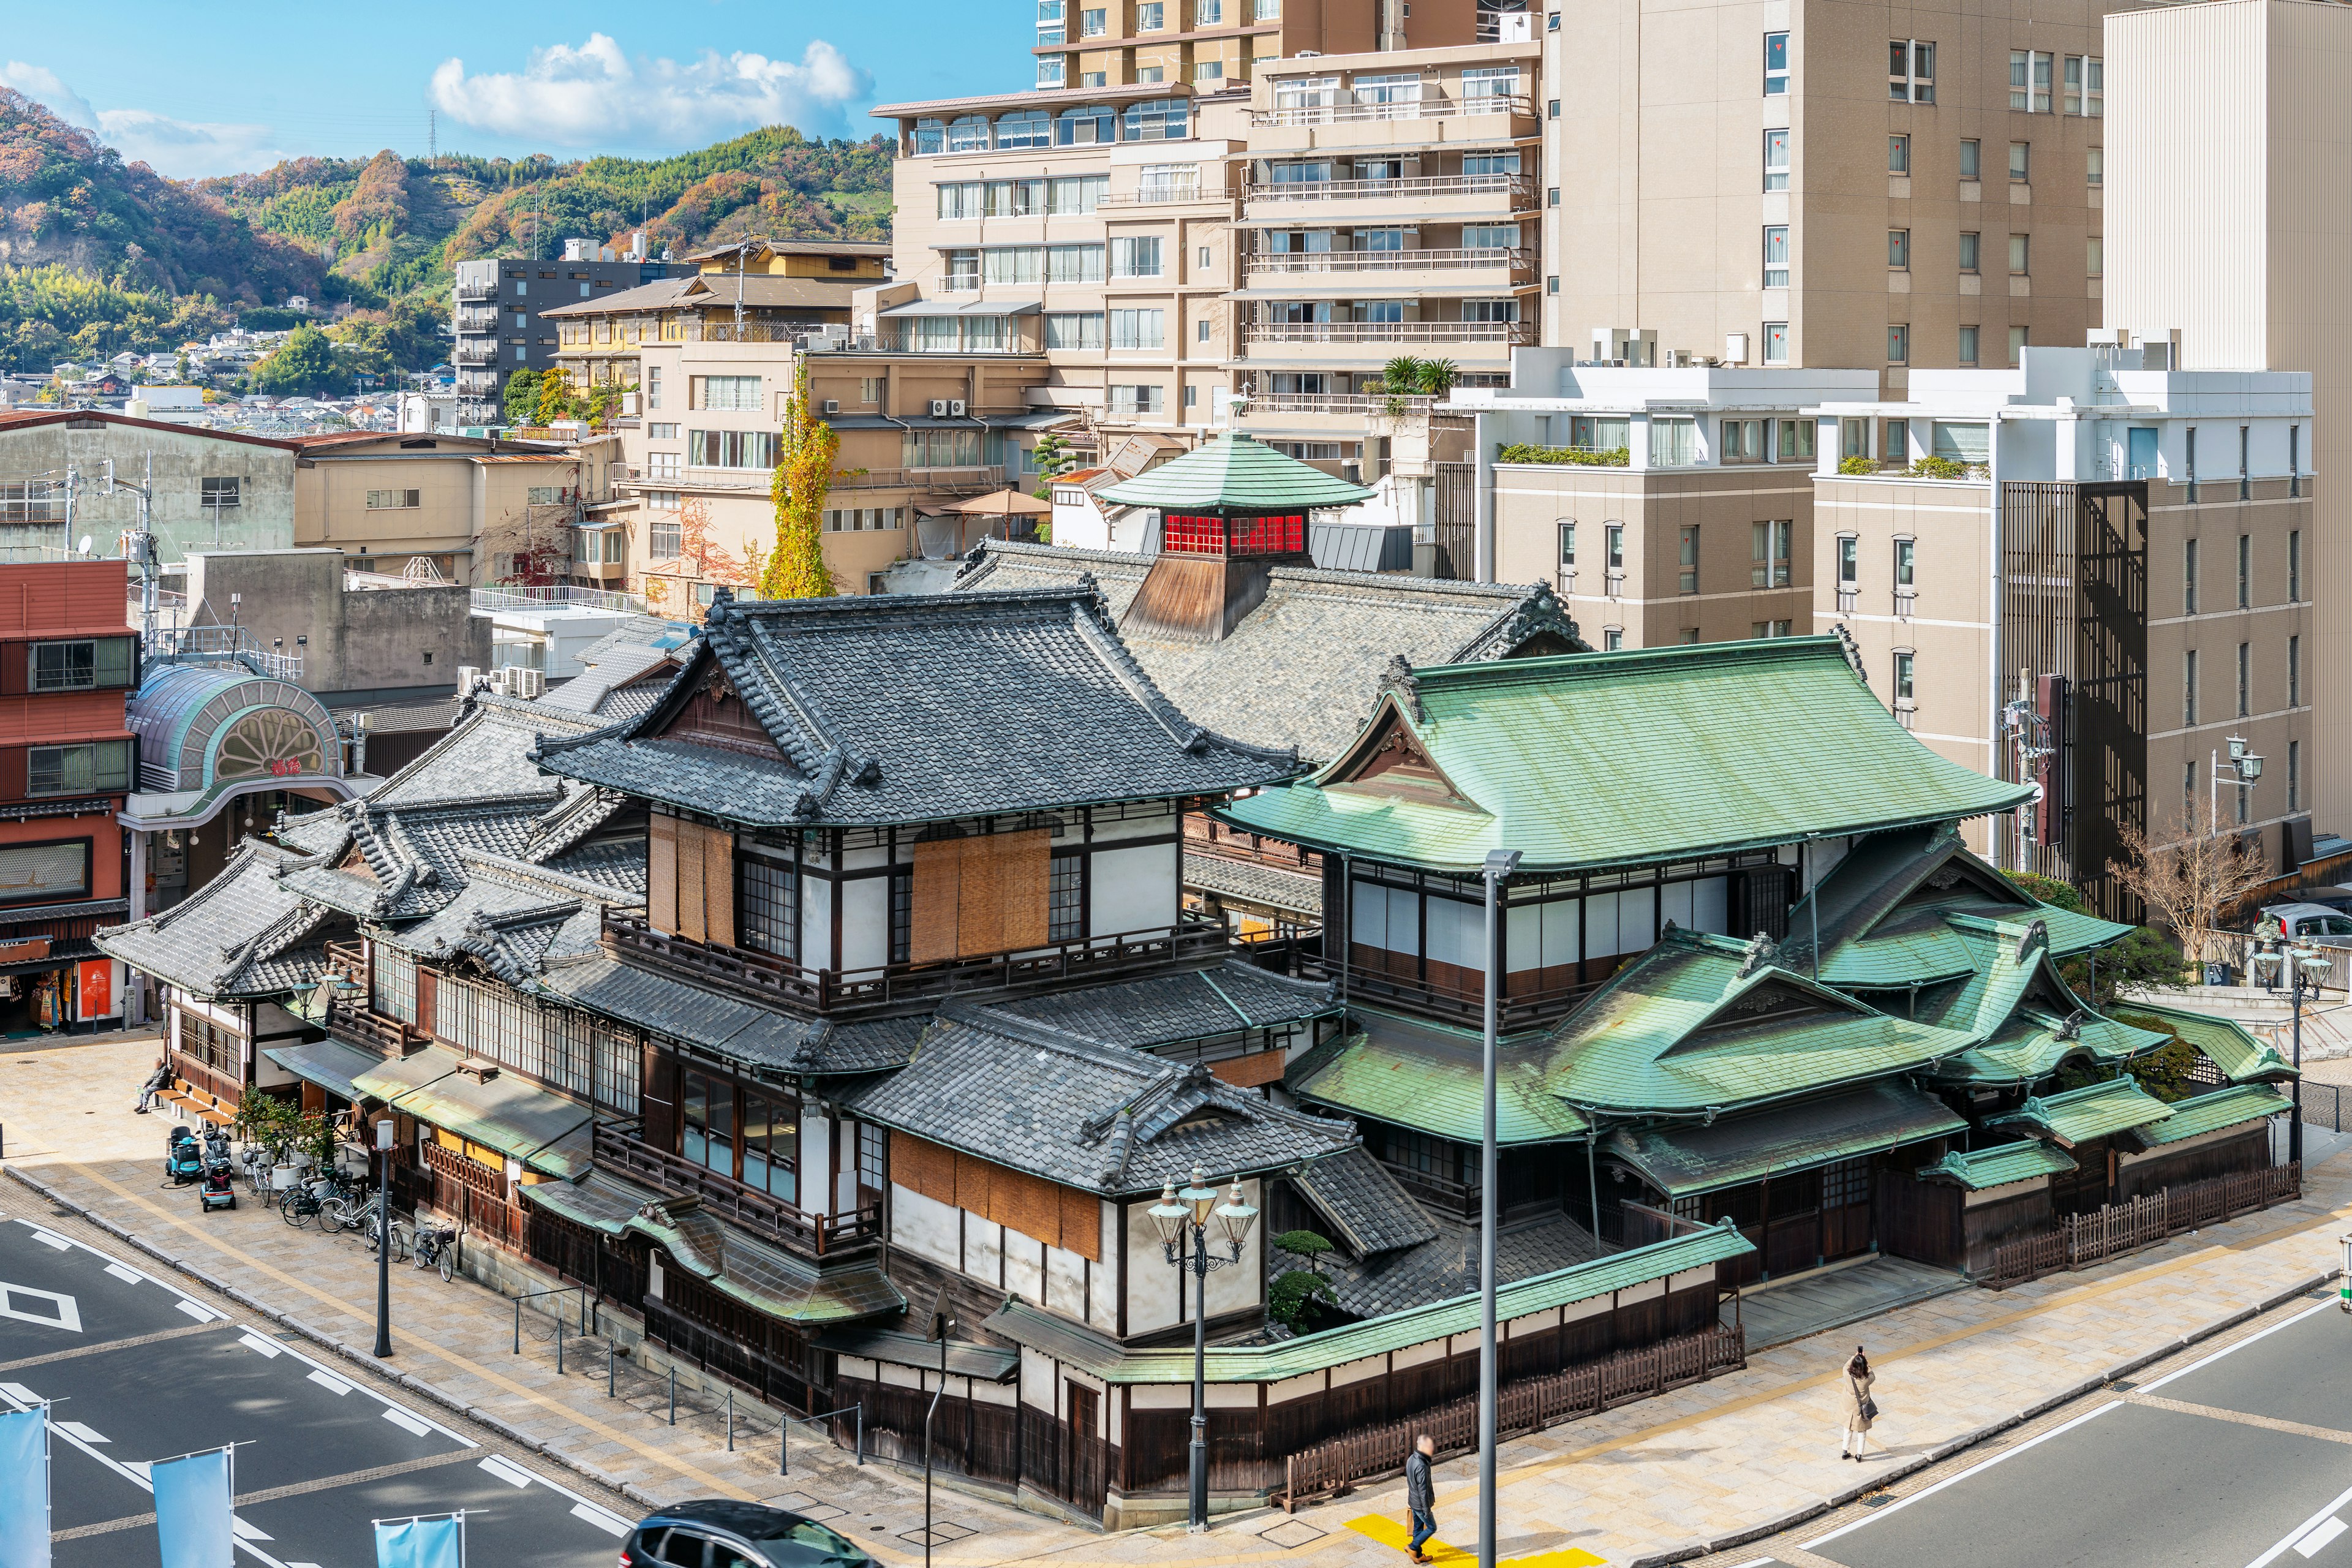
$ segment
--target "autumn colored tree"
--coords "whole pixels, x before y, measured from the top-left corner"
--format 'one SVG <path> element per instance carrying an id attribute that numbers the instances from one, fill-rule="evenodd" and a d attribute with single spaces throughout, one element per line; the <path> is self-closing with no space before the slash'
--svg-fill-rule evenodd
<path id="1" fill-rule="evenodd" d="M 823 506 L 835 478 L 840 443 L 838 436 L 814 411 L 805 358 L 797 366 L 792 392 L 787 396 L 782 432 L 782 455 L 771 479 L 775 517 L 775 541 L 759 585 L 761 598 L 773 600 L 834 596 L 838 592 L 823 555 Z"/>
<path id="2" fill-rule="evenodd" d="M 648 572 L 644 578 L 644 591 L 649 605 L 662 614 L 677 614 L 698 622 L 705 609 L 691 586 L 705 583 L 717 586 L 745 587 L 761 582 L 768 567 L 768 552 L 755 542 L 748 542 L 740 558 L 712 536 L 712 524 L 708 504 L 698 499 L 688 499 L 679 508 L 679 552 L 664 563 L 671 568 L 661 573 Z M 667 602 L 673 586 L 683 592 L 683 602 L 673 608 Z"/>

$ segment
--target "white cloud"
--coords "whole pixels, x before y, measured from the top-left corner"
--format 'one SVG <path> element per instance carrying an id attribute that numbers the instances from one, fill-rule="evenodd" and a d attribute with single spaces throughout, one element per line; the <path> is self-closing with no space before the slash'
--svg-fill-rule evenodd
<path id="1" fill-rule="evenodd" d="M 467 74 L 462 59 L 451 57 L 435 70 L 430 95 L 436 107 L 470 127 L 507 136 L 568 146 L 629 144 L 696 144 L 759 125 L 786 123 L 814 132 L 867 90 L 870 80 L 827 41 L 813 40 L 797 63 L 740 51 L 724 56 L 709 50 L 688 64 L 667 58 L 629 58 L 611 37 L 596 32 L 578 47 L 561 43 L 533 51 L 524 71 Z"/>
<path id="2" fill-rule="evenodd" d="M 195 178 L 259 169 L 288 155 L 275 147 L 276 132 L 267 125 L 182 121 L 143 110 L 97 110 L 47 68 L 10 60 L 0 66 L 0 85 L 10 87 L 48 108 L 67 123 L 97 135 L 129 162 L 144 162 L 163 174 L 181 178 Z"/>

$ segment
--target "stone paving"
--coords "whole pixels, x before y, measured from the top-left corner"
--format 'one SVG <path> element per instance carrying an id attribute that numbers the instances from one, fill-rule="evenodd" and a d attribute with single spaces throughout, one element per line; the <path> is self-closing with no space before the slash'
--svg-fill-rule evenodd
<path id="1" fill-rule="evenodd" d="M 2352 1199 L 2352 1159 L 2334 1159 L 2313 1173 L 2305 1198 L 2100 1267 L 2000 1293 L 1969 1289 L 1753 1354 L 1747 1370 L 1508 1443 L 1502 1449 L 1499 1556 L 1534 1567 L 1652 1562 L 1762 1533 L 1920 1467 L 2271 1302 L 2313 1286 L 2333 1270 Z M 830 1520 L 886 1563 L 922 1560 L 920 1479 L 877 1463 L 861 1468 L 817 1436 L 793 1436 L 790 1479 L 775 1476 L 774 1418 L 754 1415 L 731 1456 L 715 1417 L 687 1413 L 674 1428 L 642 1376 L 634 1399 L 606 1399 L 600 1341 L 557 1375 L 550 1345 L 531 1338 L 514 1354 L 512 1304 L 478 1286 L 395 1268 L 393 1307 L 399 1371 L 543 1452 L 645 1499 L 736 1494 L 843 1510 Z M 329 1339 L 365 1350 L 373 1337 L 373 1268 L 357 1240 L 291 1229 L 266 1209 L 200 1215 L 192 1193 L 158 1185 L 164 1118 L 127 1113 L 155 1046 L 134 1037 L 0 1058 L 0 1111 L 10 1170 L 47 1186 L 74 1206 Z M 1392 1481 L 1288 1515 L 1271 1510 L 1222 1520 L 1203 1537 L 1176 1530 L 1109 1536 L 942 1488 L 934 1562 L 961 1568 L 1014 1563 L 1221 1565 L 1311 1558 L 1322 1568 L 1398 1561 L 1375 1516 L 1402 1517 L 1401 1487 Z M 1837 1458 L 1835 1370 L 1856 1341 L 1870 1346 L 1891 1458 L 1864 1479 Z M 1463 1458 L 1439 1467 L 1440 1535 L 1459 1549 L 1475 1543 L 1475 1462 Z M 0 1183 L 0 1213 L 38 1201 L 26 1186 Z"/>

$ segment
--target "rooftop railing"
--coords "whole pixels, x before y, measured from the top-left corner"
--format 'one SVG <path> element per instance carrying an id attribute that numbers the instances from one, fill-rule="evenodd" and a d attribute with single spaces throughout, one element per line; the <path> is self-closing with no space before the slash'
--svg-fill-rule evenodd
<path id="1" fill-rule="evenodd" d="M 1244 268 L 1249 275 L 1287 276 L 1339 273 L 1397 273 L 1427 270 L 1507 270 L 1515 274 L 1528 272 L 1533 267 L 1531 253 L 1524 249 L 1498 248 L 1444 248 L 1373 251 L 1257 253 L 1244 258 Z"/>
<path id="2" fill-rule="evenodd" d="M 1370 179 L 1277 182 L 1254 184 L 1246 194 L 1249 204 L 1329 201 L 1391 200 L 1403 198 L 1506 194 L 1515 207 L 1532 205 L 1533 183 L 1521 174 L 1480 174 Z"/>
<path id="3" fill-rule="evenodd" d="M 1537 341 L 1535 321 L 1324 321 L 1254 323 L 1244 328 L 1244 341 L 1251 342 L 1362 344 L 1411 343 L 1465 343 L 1532 344 Z"/>
<path id="4" fill-rule="evenodd" d="M 1255 129 L 1456 118 L 1467 115 L 1508 115 L 1529 118 L 1533 112 L 1532 100 L 1522 94 L 1485 94 L 1462 98 L 1426 96 L 1393 101 L 1360 101 L 1337 89 L 1333 101 L 1286 105 L 1253 112 L 1250 122 Z"/>
<path id="5" fill-rule="evenodd" d="M 477 587 L 471 591 L 471 609 L 477 613 L 534 613 L 554 609 L 577 608 L 620 612 L 642 612 L 642 601 L 625 594 L 571 585 L 513 585 Z"/>

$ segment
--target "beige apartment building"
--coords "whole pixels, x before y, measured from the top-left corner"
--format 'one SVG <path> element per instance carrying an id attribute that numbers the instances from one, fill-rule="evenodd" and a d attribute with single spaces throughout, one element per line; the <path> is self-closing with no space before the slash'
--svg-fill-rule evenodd
<path id="1" fill-rule="evenodd" d="M 2018 371 L 1922 372 L 1903 401 L 1822 402 L 1814 524 L 1814 626 L 1847 628 L 1867 682 L 1921 741 L 1979 773 L 2043 784 L 2038 810 L 1969 825 L 1973 846 L 2000 863 L 2066 878 L 2110 914 L 2138 918 L 2105 871 L 2126 823 L 2164 837 L 2208 821 L 2258 833 L 2277 868 L 2289 872 L 2310 854 L 2315 635 L 2310 570 L 2316 485 L 2311 470 L 2312 378 L 2296 373 L 2184 373 L 2142 368 L 2139 350 L 2032 349 Z M 1862 446 L 1905 454 L 1875 474 L 1843 474 L 1830 454 Z M 2230 761 L 2236 744 L 2263 759 L 2259 777 L 2242 785 Z"/>
<path id="2" fill-rule="evenodd" d="M 2314 411 L 2310 459 L 2327 468 L 2352 449 L 2352 167 L 2336 109 L 2352 58 L 2352 9 L 2305 0 L 2215 0 L 2119 13 L 2106 19 L 2106 48 L 2116 66 L 2115 165 L 2108 171 L 2116 251 L 2106 319 L 2127 342 L 2177 342 L 2179 362 L 2193 370 L 2286 370 L 2309 375 Z M 2342 833 L 2352 820 L 2352 500 L 2332 484 L 2313 498 L 2309 592 L 2320 610 L 2310 635 L 2316 714 L 2306 791 L 2320 829 Z"/>
<path id="3" fill-rule="evenodd" d="M 300 440 L 294 470 L 294 541 L 296 547 L 340 547 L 353 569 L 399 574 L 429 569 L 443 581 L 473 585 L 516 576 L 518 554 L 526 558 L 521 570 L 566 574 L 573 529 L 583 505 L 599 495 L 607 477 L 593 457 L 547 445 L 436 434 L 341 432 Z"/>
<path id="4" fill-rule="evenodd" d="M 1644 368 L 1578 364 L 1570 350 L 1521 349 L 1510 389 L 1456 391 L 1446 407 L 1472 418 L 1475 574 L 1481 581 L 1550 584 L 1595 647 L 1625 648 L 1810 633 L 1813 630 L 1815 429 L 1811 405 L 1830 399 L 1875 396 L 1876 375 L 1871 371 L 1761 371 L 1721 367 Z"/>
<path id="5" fill-rule="evenodd" d="M 1526 32 L 1529 0 L 1417 0 L 1419 13 L 1405 0 L 1038 0 L 1035 79 L 1039 88 L 1113 88 L 1140 84 L 1186 83 L 1213 92 L 1222 84 L 1246 83 L 1260 66 L 1284 58 L 1414 49 L 1499 39 L 1507 29 Z"/>
<path id="6" fill-rule="evenodd" d="M 1998 0 L 1963 0 L 1937 11 L 1874 0 L 1720 0 L 1693 6 L 1659 0 L 1601 0 L 1545 15 L 1544 342 L 1637 363 L 1719 359 L 1739 364 L 1882 368 L 1883 391 L 1895 396 L 1912 367 L 2013 366 L 2024 344 L 2075 345 L 2102 321 L 2105 0 L 2066 0 L 2021 11 Z"/>

